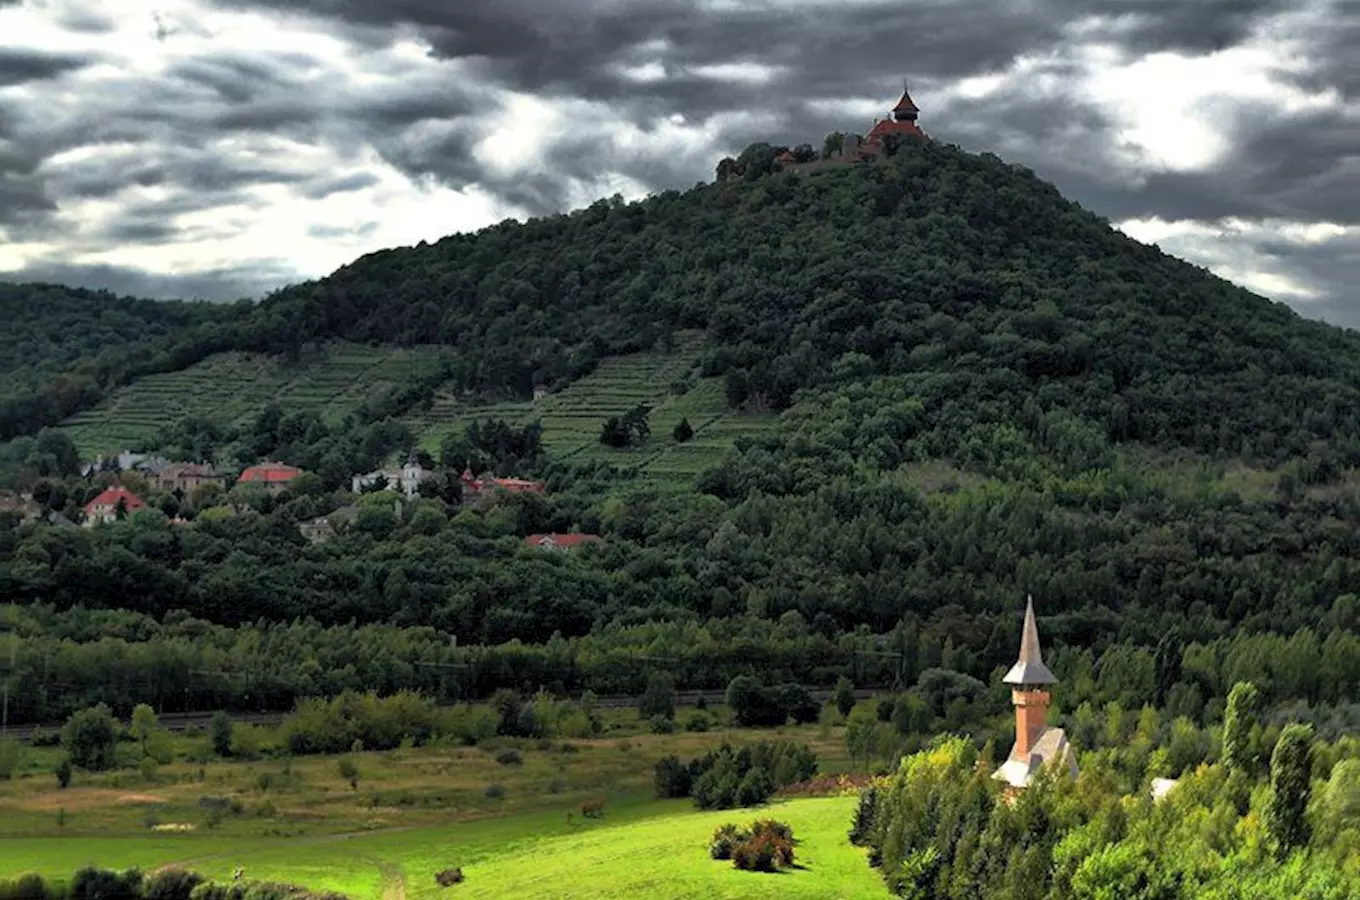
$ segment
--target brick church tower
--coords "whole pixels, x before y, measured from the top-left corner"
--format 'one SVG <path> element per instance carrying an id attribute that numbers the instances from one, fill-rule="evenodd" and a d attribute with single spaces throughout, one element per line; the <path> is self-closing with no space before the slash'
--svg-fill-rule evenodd
<path id="1" fill-rule="evenodd" d="M 1068 769 L 1074 778 L 1077 774 L 1075 755 L 1062 729 L 1047 726 L 1047 713 L 1051 700 L 1047 687 L 1056 683 L 1057 679 L 1043 662 L 1031 596 L 1027 601 L 1019 658 L 1003 678 L 1004 683 L 1012 686 L 1012 701 L 1016 711 L 1016 732 L 1014 745 L 1007 759 L 992 777 L 1005 782 L 1013 789 L 1021 789 L 1027 786 L 1042 765 L 1049 762 L 1056 762 Z"/>

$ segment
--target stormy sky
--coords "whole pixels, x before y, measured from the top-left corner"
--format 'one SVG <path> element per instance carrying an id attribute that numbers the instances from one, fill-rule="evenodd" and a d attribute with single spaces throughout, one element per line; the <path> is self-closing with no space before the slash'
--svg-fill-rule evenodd
<path id="1" fill-rule="evenodd" d="M 832 129 L 863 131 L 893 103 L 908 78 L 926 130 L 940 139 L 1023 163 L 1128 233 L 1318 318 L 1360 327 L 1360 102 L 1360 0 L 471 0 L 0 0 L 0 279 L 56 281 L 147 296 L 234 299 L 328 272 L 363 253 L 478 228 L 499 220 L 573 208 L 618 191 L 629 198 L 710 179 L 715 161 L 755 140 L 815 142 Z"/>

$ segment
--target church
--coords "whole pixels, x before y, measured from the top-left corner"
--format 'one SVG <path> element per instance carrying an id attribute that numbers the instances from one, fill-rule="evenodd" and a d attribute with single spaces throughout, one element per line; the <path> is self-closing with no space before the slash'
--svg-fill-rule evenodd
<path id="1" fill-rule="evenodd" d="M 1075 778 L 1078 772 L 1075 753 L 1063 729 L 1047 725 L 1047 711 L 1052 698 L 1046 688 L 1058 680 L 1043 662 L 1032 600 L 1029 596 L 1024 619 L 1019 658 L 1003 678 L 1004 683 L 1012 686 L 1012 700 L 1016 714 L 1015 740 L 1009 755 L 992 777 L 1005 783 L 1009 790 L 1018 791 L 1028 786 L 1043 765 L 1051 763 L 1061 766 Z"/>

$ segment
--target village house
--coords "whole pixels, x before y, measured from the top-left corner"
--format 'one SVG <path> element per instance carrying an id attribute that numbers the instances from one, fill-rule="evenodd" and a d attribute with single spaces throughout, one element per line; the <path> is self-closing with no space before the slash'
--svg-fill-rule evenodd
<path id="1" fill-rule="evenodd" d="M 461 477 L 464 501 L 470 500 L 487 501 L 502 493 L 512 494 L 531 493 L 543 494 L 546 489 L 543 482 L 514 478 L 498 478 L 485 474 L 474 476 L 469 465 L 464 471 Z"/>
<path id="2" fill-rule="evenodd" d="M 18 513 L 22 521 L 27 522 L 41 517 L 43 510 L 41 504 L 37 503 L 30 493 L 18 494 L 11 491 L 0 491 L 0 511 L 6 511 Z"/>
<path id="3" fill-rule="evenodd" d="M 535 548 L 565 552 L 588 543 L 595 543 L 603 540 L 599 535 L 584 533 L 549 533 L 547 534 L 534 534 L 526 537 L 526 544 Z"/>
<path id="4" fill-rule="evenodd" d="M 146 507 L 146 502 L 122 486 L 115 485 L 104 490 L 84 507 L 84 523 L 86 527 L 112 522 L 118 519 L 120 512 L 124 515 L 129 515 L 136 510 Z"/>
<path id="5" fill-rule="evenodd" d="M 355 475 L 352 479 L 352 492 L 356 494 L 361 493 L 364 489 L 376 484 L 381 480 L 385 482 L 385 489 L 402 492 L 408 499 L 417 496 L 421 484 L 433 475 L 432 471 L 426 469 L 418 462 L 411 460 L 401 467 L 389 467 L 377 470 L 364 475 Z"/>
<path id="6" fill-rule="evenodd" d="M 353 505 L 347 505 L 339 508 L 327 514 L 299 524 L 298 528 L 303 537 L 313 544 L 321 544 L 334 537 L 337 532 L 338 528 L 346 526 L 352 522 L 357 514 L 357 507 Z"/>
<path id="7" fill-rule="evenodd" d="M 156 489 L 170 493 L 178 492 L 184 495 L 205 484 L 214 483 L 221 483 L 221 479 L 210 466 L 198 463 L 169 463 L 150 477 L 149 481 Z"/>
<path id="8" fill-rule="evenodd" d="M 1028 786 L 1041 767 L 1051 763 L 1065 769 L 1074 779 L 1078 773 L 1075 753 L 1062 728 L 1047 726 L 1047 710 L 1052 697 L 1045 688 L 1058 680 L 1045 665 L 1042 658 L 1032 600 L 1028 598 L 1023 628 L 1019 658 L 1003 678 L 1004 683 L 1012 686 L 1012 701 L 1016 711 L 1016 731 L 1014 744 L 1006 760 L 991 777 L 1005 783 L 1011 794 Z"/>
<path id="9" fill-rule="evenodd" d="M 278 493 L 285 489 L 299 476 L 304 473 L 301 469 L 276 462 L 266 462 L 246 468 L 238 479 L 238 484 L 258 484 L 270 493 Z"/>

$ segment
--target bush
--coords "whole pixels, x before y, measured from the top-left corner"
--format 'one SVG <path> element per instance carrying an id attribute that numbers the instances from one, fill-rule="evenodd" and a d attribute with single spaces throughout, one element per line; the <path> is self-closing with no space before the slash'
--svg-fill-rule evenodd
<path id="1" fill-rule="evenodd" d="M 876 787 L 871 786 L 861 792 L 849 835 L 849 841 L 856 846 L 863 846 L 868 842 L 876 821 L 878 804 L 878 791 Z"/>
<path id="2" fill-rule="evenodd" d="M 61 742 L 68 755 L 72 765 L 91 771 L 101 771 L 113 768 L 116 760 L 117 725 L 107 707 L 102 703 L 96 706 L 80 710 L 72 714 L 63 728 Z"/>
<path id="3" fill-rule="evenodd" d="M 52 900 L 54 895 L 40 875 L 30 873 L 20 876 L 17 880 L 0 882 L 0 900 Z"/>
<path id="4" fill-rule="evenodd" d="M 712 720 L 706 713 L 697 711 L 688 716 L 685 720 L 683 726 L 685 731 L 690 732 L 708 732 L 712 726 Z"/>
<path id="5" fill-rule="evenodd" d="M 165 868 L 149 875 L 144 882 L 142 896 L 143 900 L 189 900 L 194 889 L 205 880 L 195 872 L 177 868 Z"/>
<path id="6" fill-rule="evenodd" d="M 504 799 L 507 793 L 505 788 L 501 784 L 493 783 L 486 788 L 484 795 L 488 800 L 499 801 Z"/>
<path id="7" fill-rule="evenodd" d="M 65 789 L 69 786 L 72 776 L 72 766 L 69 759 L 63 759 L 58 765 L 55 770 L 55 774 L 60 788 Z"/>
<path id="8" fill-rule="evenodd" d="M 586 818 L 602 818 L 605 801 L 602 797 L 596 799 L 583 802 L 581 806 L 581 815 Z"/>
<path id="9" fill-rule="evenodd" d="M 732 858 L 733 851 L 736 846 L 749 838 L 749 834 L 740 829 L 734 824 L 729 823 L 720 826 L 715 831 L 709 847 L 710 857 L 715 860 L 728 860 Z"/>
<path id="10" fill-rule="evenodd" d="M 716 831 L 710 845 L 710 856 L 715 859 L 731 858 L 735 868 L 749 871 L 774 872 L 793 865 L 795 840 L 791 829 L 787 824 L 773 820 L 758 820 L 748 829 L 740 829 L 733 825 L 724 825 Z"/>
<path id="11" fill-rule="evenodd" d="M 768 772 L 762 767 L 754 767 L 743 778 L 736 792 L 735 799 L 737 806 L 752 806 L 764 803 L 773 795 L 775 788 L 773 780 Z"/>
<path id="12" fill-rule="evenodd" d="M 523 764 L 523 759 L 521 754 L 513 748 L 506 747 L 497 751 L 494 757 L 496 762 L 504 766 L 517 766 Z"/>
<path id="13" fill-rule="evenodd" d="M 675 723 L 673 719 L 662 715 L 655 715 L 649 721 L 649 728 L 652 734 L 670 734 L 675 732 Z"/>
<path id="14" fill-rule="evenodd" d="M 639 700 L 639 715 L 646 720 L 657 717 L 673 718 L 675 713 L 675 688 L 673 676 L 665 672 L 654 672 L 649 675 L 645 689 Z"/>
<path id="15" fill-rule="evenodd" d="M 141 872 L 134 868 L 121 873 L 92 867 L 87 867 L 76 872 L 72 880 L 69 891 L 69 900 L 139 900 L 141 894 L 142 878 Z"/>
<path id="16" fill-rule="evenodd" d="M 228 757 L 232 755 L 232 749 L 233 723 L 227 714 L 221 710 L 213 714 L 210 727 L 213 751 L 220 757 Z"/>
<path id="17" fill-rule="evenodd" d="M 694 772 L 691 766 L 682 763 L 678 757 L 672 755 L 664 758 L 657 763 L 654 770 L 654 785 L 655 795 L 659 798 L 675 798 L 689 796 L 694 783 Z"/>
<path id="18" fill-rule="evenodd" d="M 22 762 L 24 751 L 23 745 L 17 741 L 8 739 L 0 739 L 0 780 L 11 780 Z"/>
<path id="19" fill-rule="evenodd" d="M 436 883 L 441 887 L 449 887 L 461 883 L 465 880 L 461 867 L 446 869 L 435 874 Z"/>
<path id="20" fill-rule="evenodd" d="M 337 768 L 339 774 L 341 778 L 348 782 L 353 790 L 357 790 L 359 775 L 357 767 L 353 761 L 349 759 L 342 759 L 338 761 Z"/>

